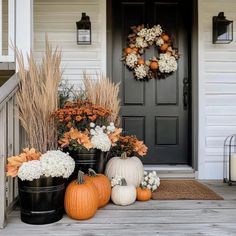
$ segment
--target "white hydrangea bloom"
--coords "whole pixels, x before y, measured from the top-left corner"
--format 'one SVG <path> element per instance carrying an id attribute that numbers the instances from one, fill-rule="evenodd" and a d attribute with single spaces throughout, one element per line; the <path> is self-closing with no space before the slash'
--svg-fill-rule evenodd
<path id="1" fill-rule="evenodd" d="M 156 42 L 156 45 L 159 46 L 163 45 L 164 44 L 164 40 L 160 37 L 158 37 L 155 42 Z"/>
<path id="2" fill-rule="evenodd" d="M 114 132 L 115 131 L 115 127 L 113 122 L 112 121 L 108 127 L 107 125 L 107 130 L 110 132 Z"/>
<path id="3" fill-rule="evenodd" d="M 177 63 L 176 58 L 166 53 L 164 54 L 160 54 L 160 58 L 158 62 L 159 66 L 159 68 L 160 72 L 165 73 L 169 73 L 173 72 L 177 70 Z"/>
<path id="4" fill-rule="evenodd" d="M 91 142 L 93 146 L 93 148 L 94 148 L 98 149 L 104 152 L 106 152 L 110 150 L 111 145 L 111 141 L 107 135 L 108 134 L 102 133 L 98 133 L 100 134 L 96 134 L 91 138 Z"/>
<path id="5" fill-rule="evenodd" d="M 127 55 L 126 60 L 126 64 L 129 68 L 133 69 L 136 65 L 138 60 L 137 55 L 135 53 L 131 53 Z"/>
<path id="6" fill-rule="evenodd" d="M 149 173 L 145 171 L 144 172 L 144 180 L 140 183 L 141 187 L 147 188 L 151 190 L 151 191 L 155 191 L 160 185 L 160 179 L 157 175 L 156 171 L 149 172 Z"/>
<path id="7" fill-rule="evenodd" d="M 122 183 L 122 177 L 118 175 L 115 175 L 115 177 L 112 177 L 111 182 L 111 186 L 113 187 L 117 185 L 121 185 Z"/>
<path id="8" fill-rule="evenodd" d="M 147 76 L 147 72 L 144 65 L 141 65 L 137 66 L 134 70 L 135 75 L 138 79 L 142 79 L 146 77 Z"/>
<path id="9" fill-rule="evenodd" d="M 152 191 L 155 191 L 157 188 L 157 186 L 155 185 L 153 186 L 152 187 Z"/>
<path id="10" fill-rule="evenodd" d="M 93 148 L 99 149 L 100 150 L 104 152 L 106 152 L 110 150 L 111 146 L 111 141 L 108 136 L 105 132 L 107 128 L 107 127 L 103 126 L 105 127 L 96 126 L 95 129 L 92 129 L 91 128 L 90 133 L 92 136 L 91 141 Z M 111 129 L 113 129 L 112 126 Z"/>
<path id="11" fill-rule="evenodd" d="M 18 177 L 23 181 L 25 180 L 29 181 L 33 181 L 34 179 L 38 179 L 43 175 L 42 171 L 41 162 L 38 160 L 31 160 L 33 161 L 25 162 L 20 166 L 18 173 Z"/>
<path id="12" fill-rule="evenodd" d="M 145 39 L 149 44 L 153 44 L 154 41 L 156 37 L 156 35 L 155 31 L 154 31 L 151 29 L 147 29 L 147 34 L 145 35 Z"/>
<path id="13" fill-rule="evenodd" d="M 147 28 L 144 28 L 138 32 L 137 35 L 143 38 L 144 38 L 147 33 Z"/>
<path id="14" fill-rule="evenodd" d="M 151 185 L 154 183 L 154 178 L 153 177 L 149 179 L 148 183 Z"/>
<path id="15" fill-rule="evenodd" d="M 161 35 L 163 31 L 162 30 L 162 29 L 160 25 L 156 25 L 151 29 L 152 31 L 156 36 L 156 37 Z"/>
<path id="16" fill-rule="evenodd" d="M 148 45 L 147 41 L 145 41 L 143 37 L 137 37 L 136 40 L 135 46 L 139 48 L 144 48 L 148 47 Z"/>
<path id="17" fill-rule="evenodd" d="M 91 128 L 94 128 L 95 127 L 95 123 L 91 122 L 90 125 Z"/>
<path id="18" fill-rule="evenodd" d="M 75 166 L 75 164 L 74 160 L 70 157 L 68 153 L 65 153 L 59 150 L 51 150 L 53 151 L 48 151 L 40 157 L 41 164 L 42 168 L 42 173 L 47 177 L 51 176 L 52 177 L 60 177 L 67 178 L 71 175 L 74 170 Z"/>

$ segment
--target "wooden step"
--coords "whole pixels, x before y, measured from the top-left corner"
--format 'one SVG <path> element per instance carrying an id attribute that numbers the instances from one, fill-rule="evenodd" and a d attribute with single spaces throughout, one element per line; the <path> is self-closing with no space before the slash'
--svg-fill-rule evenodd
<path id="1" fill-rule="evenodd" d="M 148 171 L 152 171 L 155 170 L 160 178 L 165 179 L 194 179 L 196 178 L 195 174 L 195 170 L 192 169 L 192 167 L 185 165 L 173 165 L 175 166 L 169 165 L 146 165 L 145 164 L 144 169 Z"/>

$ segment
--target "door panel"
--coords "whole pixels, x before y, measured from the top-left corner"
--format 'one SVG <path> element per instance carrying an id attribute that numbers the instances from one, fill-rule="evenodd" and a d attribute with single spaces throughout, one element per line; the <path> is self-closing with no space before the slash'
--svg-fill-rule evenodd
<path id="1" fill-rule="evenodd" d="M 164 1 L 139 0 L 134 1 L 130 0 L 112 0 L 112 77 L 115 82 L 121 82 L 121 88 L 120 95 L 122 102 L 121 112 L 123 128 L 130 133 L 145 141 L 149 149 L 148 156 L 142 159 L 144 163 L 151 164 L 184 164 L 188 163 L 190 157 L 189 152 L 190 137 L 188 128 L 189 124 L 189 110 L 184 109 L 183 102 L 183 79 L 188 77 L 189 72 L 188 51 L 188 34 L 189 30 L 188 25 L 189 21 L 187 12 L 189 12 L 188 4 L 188 0 Z M 155 24 L 160 24 L 172 38 L 174 42 L 174 46 L 178 47 L 181 56 L 178 62 L 178 70 L 170 76 L 165 79 L 160 80 L 140 81 L 135 80 L 132 71 L 129 71 L 120 60 L 122 56 L 122 49 L 127 46 L 127 37 L 130 32 L 130 27 L 134 25 L 138 25 L 143 23 L 152 26 Z M 152 47 L 146 50 L 142 56 L 147 59 L 158 53 L 156 47 Z"/>

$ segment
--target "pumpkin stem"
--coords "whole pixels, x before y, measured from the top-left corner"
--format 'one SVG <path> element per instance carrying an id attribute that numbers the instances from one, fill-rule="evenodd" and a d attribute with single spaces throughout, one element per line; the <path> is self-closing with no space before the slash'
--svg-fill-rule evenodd
<path id="1" fill-rule="evenodd" d="M 88 175 L 93 177 L 97 176 L 97 173 L 91 168 L 89 168 L 88 171 Z"/>
<path id="2" fill-rule="evenodd" d="M 128 159 L 127 153 L 125 152 L 124 151 L 121 155 L 120 159 Z"/>
<path id="3" fill-rule="evenodd" d="M 78 176 L 77 180 L 76 180 L 78 184 L 84 184 L 85 183 L 84 176 L 84 172 L 83 172 L 79 170 L 78 172 Z"/>
<path id="4" fill-rule="evenodd" d="M 127 186 L 127 182 L 126 182 L 125 178 L 122 178 L 121 181 L 121 186 Z"/>

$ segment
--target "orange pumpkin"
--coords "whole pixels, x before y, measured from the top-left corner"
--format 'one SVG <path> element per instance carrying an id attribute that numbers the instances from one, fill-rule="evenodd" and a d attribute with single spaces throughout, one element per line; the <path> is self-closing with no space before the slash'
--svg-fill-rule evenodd
<path id="1" fill-rule="evenodd" d="M 170 38 L 167 34 L 163 34 L 161 37 L 165 42 L 168 42 Z"/>
<path id="2" fill-rule="evenodd" d="M 128 48 L 125 49 L 126 56 L 127 55 L 129 54 L 132 53 L 133 50 L 132 49 L 128 47 Z"/>
<path id="3" fill-rule="evenodd" d="M 132 48 L 132 50 L 134 53 L 138 53 L 139 51 L 140 50 L 136 47 Z"/>
<path id="4" fill-rule="evenodd" d="M 139 58 L 137 62 L 138 65 L 143 65 L 145 63 L 143 59 L 141 58 Z"/>
<path id="5" fill-rule="evenodd" d="M 160 50 L 163 52 L 167 50 L 169 46 L 167 45 L 169 44 L 165 43 L 164 44 L 160 46 Z"/>
<path id="6" fill-rule="evenodd" d="M 147 201 L 151 199 L 152 194 L 150 189 L 146 188 L 137 187 L 136 192 L 137 190 L 137 200 L 140 201 Z"/>
<path id="7" fill-rule="evenodd" d="M 103 207 L 109 202 L 111 194 L 111 184 L 109 180 L 105 175 L 101 174 L 97 174 L 93 169 L 89 169 L 88 171 L 88 175 L 86 177 L 85 175 L 85 180 L 87 180 L 92 181 L 92 182 L 95 186 L 97 188 L 99 201 L 98 206 L 99 208 Z"/>
<path id="8" fill-rule="evenodd" d="M 64 201 L 64 204 L 65 210 L 68 216 L 74 219 L 81 220 L 89 219 L 90 218 L 94 216 L 97 210 L 98 206 L 98 193 L 96 188 L 92 181 L 84 179 L 84 173 L 81 171 L 79 171 L 77 180 L 72 181 L 68 186 L 66 190 Z"/>
<path id="9" fill-rule="evenodd" d="M 157 61 L 153 61 L 149 64 L 151 65 L 149 66 L 151 70 L 155 71 L 156 70 L 159 68 L 158 62 Z"/>

